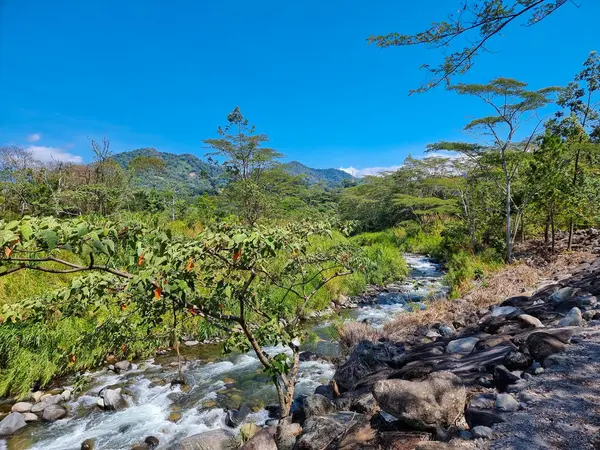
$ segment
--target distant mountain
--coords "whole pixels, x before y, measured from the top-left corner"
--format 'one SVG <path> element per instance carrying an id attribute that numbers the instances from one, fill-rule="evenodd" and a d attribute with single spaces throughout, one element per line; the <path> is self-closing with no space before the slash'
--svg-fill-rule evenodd
<path id="1" fill-rule="evenodd" d="M 145 187 L 162 188 L 174 184 L 185 188 L 195 194 L 201 194 L 207 192 L 214 192 L 217 187 L 225 185 L 226 179 L 223 168 L 209 163 L 191 154 L 177 154 L 159 151 L 152 148 L 144 148 L 115 154 L 113 157 L 121 166 L 126 167 L 135 157 L 142 156 L 160 157 L 165 163 L 166 169 L 161 175 L 149 175 L 140 180 L 140 184 Z M 344 180 L 354 179 L 351 175 L 338 169 L 316 169 L 308 167 L 296 161 L 281 164 L 282 168 L 292 175 L 302 175 L 310 185 L 322 183 L 329 187 L 340 186 Z"/>
<path id="2" fill-rule="evenodd" d="M 296 161 L 285 163 L 281 165 L 287 172 L 293 175 L 303 175 L 309 184 L 325 183 L 327 185 L 332 187 L 341 185 L 344 180 L 350 180 L 354 178 L 353 176 L 346 172 L 338 169 L 316 169 L 308 167 L 301 163 Z"/>

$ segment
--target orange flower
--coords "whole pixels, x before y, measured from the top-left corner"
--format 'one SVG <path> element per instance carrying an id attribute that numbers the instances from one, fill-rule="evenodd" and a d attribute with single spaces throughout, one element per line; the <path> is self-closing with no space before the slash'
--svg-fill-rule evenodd
<path id="1" fill-rule="evenodd" d="M 194 263 L 193 259 L 190 259 L 187 264 L 186 266 L 186 270 L 189 272 L 191 272 L 193 269 L 195 264 Z"/>
<path id="2" fill-rule="evenodd" d="M 138 266 L 141 267 L 144 263 L 145 259 L 145 255 L 143 254 L 142 253 L 139 257 L 138 262 Z"/>
<path id="3" fill-rule="evenodd" d="M 7 258 L 10 257 L 13 251 L 10 247 L 5 247 L 4 251 L 5 255 Z"/>
<path id="4" fill-rule="evenodd" d="M 162 294 L 162 290 L 160 286 L 157 286 L 154 292 L 155 299 L 160 299 Z"/>
<path id="5" fill-rule="evenodd" d="M 233 256 L 233 261 L 236 262 L 238 261 L 242 254 L 242 252 L 241 248 L 236 251 L 235 252 Z"/>

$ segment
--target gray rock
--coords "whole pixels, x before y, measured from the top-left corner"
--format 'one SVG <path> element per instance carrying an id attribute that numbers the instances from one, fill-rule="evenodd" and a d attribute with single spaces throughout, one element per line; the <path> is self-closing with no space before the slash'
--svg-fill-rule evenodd
<path id="1" fill-rule="evenodd" d="M 459 437 L 464 440 L 469 440 L 473 439 L 473 434 L 469 431 L 465 430 L 461 430 L 459 433 Z"/>
<path id="2" fill-rule="evenodd" d="M 547 357 L 553 354 L 561 352 L 565 350 L 566 344 L 553 335 L 545 332 L 534 332 L 526 338 L 526 345 L 534 359 L 538 361 L 542 361 Z"/>
<path id="3" fill-rule="evenodd" d="M 301 435 L 294 448 L 298 450 L 321 450 L 326 448 L 338 437 L 346 430 L 347 426 L 331 417 L 316 416 L 308 419 L 305 423 Z"/>
<path id="4" fill-rule="evenodd" d="M 120 361 L 114 364 L 114 367 L 116 371 L 121 372 L 125 371 L 130 370 L 132 365 L 130 361 L 126 360 L 122 360 L 124 361 Z"/>
<path id="5" fill-rule="evenodd" d="M 319 394 L 315 394 L 306 398 L 303 406 L 305 418 L 308 418 L 312 416 L 324 416 L 330 413 L 335 409 L 333 403 L 328 399 L 324 396 Z"/>
<path id="6" fill-rule="evenodd" d="M 199 341 L 194 340 L 190 340 L 188 341 L 184 341 L 184 345 L 188 347 L 191 347 L 199 345 Z"/>
<path id="7" fill-rule="evenodd" d="M 70 400 L 72 395 L 72 391 L 68 389 L 66 389 L 60 394 L 61 396 L 62 401 L 68 402 Z"/>
<path id="8" fill-rule="evenodd" d="M 474 437 L 475 438 L 488 439 L 492 439 L 493 435 L 493 432 L 491 428 L 484 426 L 475 426 L 471 431 Z"/>
<path id="9" fill-rule="evenodd" d="M 528 382 L 524 380 L 520 380 L 520 381 L 514 384 L 509 386 L 506 388 L 506 392 L 511 393 L 517 393 L 522 391 L 528 388 L 529 387 L 529 383 Z"/>
<path id="10" fill-rule="evenodd" d="M 39 417 L 35 414 L 30 412 L 25 412 L 27 413 L 23 413 L 23 417 L 26 422 L 35 422 L 39 421 Z"/>
<path id="11" fill-rule="evenodd" d="M 394 416 L 401 422 L 414 428 L 427 430 L 437 426 L 447 427 L 453 424 L 463 413 L 466 400 L 466 393 L 465 388 L 460 378 L 451 372 L 436 372 L 431 374 L 423 381 L 413 381 L 394 379 L 377 381 L 373 388 L 373 394 L 382 410 Z"/>
<path id="12" fill-rule="evenodd" d="M 506 390 L 509 385 L 512 385 L 520 381 L 520 377 L 510 372 L 504 365 L 500 365 L 495 367 L 493 372 L 494 382 L 500 391 Z"/>
<path id="13" fill-rule="evenodd" d="M 571 287 L 564 287 L 556 291 L 550 296 L 550 300 L 556 303 L 560 303 L 568 300 L 572 298 L 575 292 L 575 289 Z"/>
<path id="14" fill-rule="evenodd" d="M 0 436 L 9 436 L 13 434 L 22 428 L 26 427 L 26 422 L 22 414 L 17 412 L 10 412 L 0 423 Z"/>
<path id="15" fill-rule="evenodd" d="M 106 410 L 120 410 L 125 409 L 128 405 L 126 401 L 123 397 L 121 393 L 121 388 L 116 389 L 104 389 L 101 394 L 103 401 L 103 405 L 102 407 Z"/>
<path id="16" fill-rule="evenodd" d="M 336 398 L 333 402 L 338 411 L 354 411 L 360 413 L 370 413 L 375 411 L 378 406 L 376 401 L 370 389 L 362 389 L 360 390 L 348 391 Z"/>
<path id="17" fill-rule="evenodd" d="M 180 441 L 178 447 L 175 447 L 179 450 L 233 450 L 238 447 L 235 440 L 236 435 L 230 431 L 223 429 L 216 429 L 187 437 Z"/>
<path id="18" fill-rule="evenodd" d="M 68 410 L 59 405 L 51 405 L 44 409 L 42 417 L 43 421 L 53 421 L 58 420 L 66 416 Z"/>
<path id="19" fill-rule="evenodd" d="M 42 396 L 45 394 L 41 391 L 36 391 L 31 394 L 31 397 L 36 403 L 40 401 Z"/>
<path id="20" fill-rule="evenodd" d="M 533 362 L 533 358 L 529 355 L 516 351 L 512 351 L 505 357 L 503 361 L 503 365 L 508 369 L 512 371 L 517 370 L 524 370 L 528 368 Z"/>
<path id="21" fill-rule="evenodd" d="M 494 306 L 491 311 L 491 312 L 492 317 L 498 317 L 513 314 L 519 310 L 515 307 L 511 306 Z"/>
<path id="22" fill-rule="evenodd" d="M 239 409 L 235 410 L 228 410 L 226 416 L 225 421 L 228 427 L 237 428 L 251 412 L 250 408 L 244 404 Z"/>
<path id="23" fill-rule="evenodd" d="M 563 366 L 568 365 L 571 361 L 572 363 L 572 358 L 568 357 L 569 356 L 555 354 L 548 357 L 544 360 L 543 364 L 543 368 L 547 368 L 555 366 Z"/>
<path id="24" fill-rule="evenodd" d="M 517 319 L 526 327 L 543 328 L 545 327 L 541 321 L 535 317 L 532 316 L 527 314 L 522 314 L 517 317 Z"/>
<path id="25" fill-rule="evenodd" d="M 559 327 L 578 326 L 582 326 L 583 322 L 582 314 L 580 309 L 574 306 L 567 314 L 567 315 L 558 322 Z"/>
<path id="26" fill-rule="evenodd" d="M 459 339 L 449 342 L 446 348 L 446 353 L 467 355 L 471 353 L 477 343 L 481 339 L 474 337 L 469 337 L 465 338 Z"/>
<path id="27" fill-rule="evenodd" d="M 242 446 L 240 450 L 278 450 L 275 441 L 275 435 L 277 428 L 276 426 L 272 426 L 264 428 L 257 433 Z"/>
<path id="28" fill-rule="evenodd" d="M 497 423 L 505 422 L 504 413 L 494 409 L 486 409 L 474 408 L 468 407 L 465 412 L 465 418 L 467 422 L 471 428 L 481 425 L 490 427 Z"/>
<path id="29" fill-rule="evenodd" d="M 18 402 L 13 405 L 11 409 L 11 412 L 25 413 L 30 412 L 33 406 L 33 404 L 28 402 Z"/>
<path id="30" fill-rule="evenodd" d="M 291 423 L 288 421 L 283 421 L 278 424 L 275 435 L 275 439 L 278 450 L 290 450 L 295 449 L 295 446 L 297 438 L 303 430 L 301 426 L 297 423 Z"/>
<path id="31" fill-rule="evenodd" d="M 62 399 L 61 395 L 51 395 L 46 397 L 38 403 L 32 406 L 30 412 L 35 413 L 40 413 L 50 406 L 60 403 Z"/>
<path id="32" fill-rule="evenodd" d="M 497 395 L 495 403 L 495 408 L 501 411 L 510 412 L 514 412 L 519 410 L 520 406 L 518 401 L 514 397 L 509 394 L 501 393 Z"/>
<path id="33" fill-rule="evenodd" d="M 453 337 L 456 333 L 455 329 L 452 325 L 448 325 L 444 324 L 439 327 L 438 330 L 442 337 L 447 338 Z"/>
<path id="34" fill-rule="evenodd" d="M 488 409 L 493 407 L 496 399 L 496 395 L 492 393 L 484 393 L 476 396 L 471 400 L 468 407 L 471 408 Z"/>
<path id="35" fill-rule="evenodd" d="M 441 337 L 441 334 L 433 330 L 428 330 L 428 331 L 425 336 L 430 339 L 432 339 L 434 340 Z"/>
<path id="36" fill-rule="evenodd" d="M 535 369 L 535 375 L 540 375 L 544 373 L 545 371 L 546 370 L 542 367 L 539 367 Z"/>

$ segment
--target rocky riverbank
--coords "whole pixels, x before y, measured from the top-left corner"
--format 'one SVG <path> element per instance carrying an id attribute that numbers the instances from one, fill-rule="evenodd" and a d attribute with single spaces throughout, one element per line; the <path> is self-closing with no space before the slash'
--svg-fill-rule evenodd
<path id="1" fill-rule="evenodd" d="M 449 449 L 578 449 L 595 448 L 600 422 L 597 404 L 600 340 L 600 258 L 592 262 L 585 262 L 544 282 L 531 292 L 508 298 L 499 304 L 473 312 L 452 323 L 432 323 L 420 329 L 420 342 L 362 341 L 336 371 L 333 384 L 318 387 L 313 396 L 306 398 L 293 419 L 302 428 L 293 448 L 310 450 L 335 449 L 415 449 L 420 450 Z M 247 450 L 275 448 L 273 442 L 265 437 L 274 433 L 272 428 L 264 430 L 243 447 Z"/>

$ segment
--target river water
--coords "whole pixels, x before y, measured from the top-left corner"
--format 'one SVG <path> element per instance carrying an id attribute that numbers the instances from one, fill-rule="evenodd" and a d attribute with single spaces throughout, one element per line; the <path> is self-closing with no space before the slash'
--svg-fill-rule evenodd
<path id="1" fill-rule="evenodd" d="M 70 412 L 69 417 L 50 424 L 29 425 L 23 432 L 7 441 L 0 440 L 0 450 L 78 450 L 85 439 L 96 439 L 96 450 L 130 449 L 133 444 L 141 442 L 149 435 L 157 437 L 161 443 L 160 449 L 167 448 L 182 438 L 208 430 L 225 427 L 226 411 L 246 404 L 254 409 L 246 421 L 262 424 L 269 418 L 265 406 L 277 404 L 275 390 L 261 370 L 260 363 L 252 353 L 221 357 L 218 345 L 199 345 L 185 350 L 186 362 L 183 369 L 188 386 L 171 385 L 169 381 L 176 378 L 176 368 L 170 365 L 174 360 L 172 356 L 152 359 L 138 363 L 134 369 L 122 375 L 102 371 L 91 374 L 91 389 L 66 405 Z M 424 306 L 421 301 L 432 295 L 439 295 L 444 289 L 441 283 L 442 272 L 437 263 L 423 256 L 406 254 L 405 258 L 411 269 L 410 275 L 403 283 L 394 285 L 385 291 L 378 292 L 375 303 L 342 312 L 340 320 L 362 321 L 380 327 L 398 313 L 411 311 Z M 321 359 L 301 362 L 295 395 L 312 394 L 318 385 L 328 383 L 335 371 L 333 364 Z M 335 323 L 325 319 L 311 325 L 315 338 L 305 348 L 321 355 L 334 356 L 338 350 L 332 329 Z M 123 388 L 130 407 L 118 412 L 104 412 L 95 406 L 100 389 L 106 386 L 118 386 Z M 268 352 L 277 353 L 284 348 L 269 348 Z"/>

